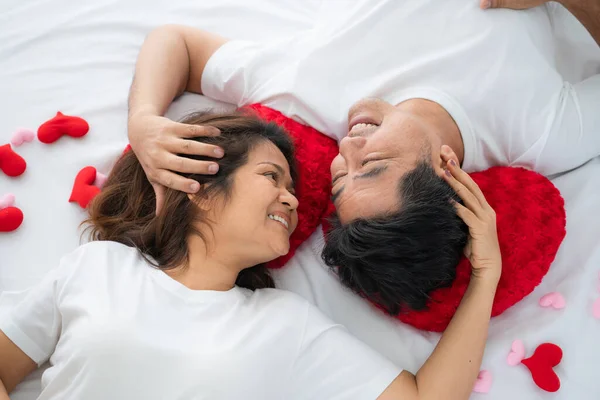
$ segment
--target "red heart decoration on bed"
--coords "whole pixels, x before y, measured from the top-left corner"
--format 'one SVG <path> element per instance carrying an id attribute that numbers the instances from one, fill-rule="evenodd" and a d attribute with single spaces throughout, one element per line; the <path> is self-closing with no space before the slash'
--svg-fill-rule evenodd
<path id="1" fill-rule="evenodd" d="M 320 225 L 329 205 L 331 186 L 330 163 L 339 152 L 335 141 L 310 127 L 299 123 L 270 108 L 256 104 L 245 108 L 264 120 L 275 123 L 285 129 L 293 139 L 295 146 L 299 177 L 296 183 L 296 195 L 299 201 L 298 214 L 298 226 L 290 238 L 290 250 L 287 255 L 277 258 L 268 264 L 268 268 L 280 268 L 294 255 L 296 250 L 316 229 Z"/>
<path id="2" fill-rule="evenodd" d="M 0 146 L 0 169 L 7 175 L 11 177 L 15 177 L 21 175 L 26 169 L 26 161 L 19 155 L 13 151 L 10 144 L 7 144 Z"/>
<path id="3" fill-rule="evenodd" d="M 531 357 L 521 361 L 530 371 L 535 384 L 542 389 L 549 392 L 557 392 L 560 388 L 560 380 L 554 371 L 553 368 L 561 362 L 563 354 L 562 349 L 557 345 L 550 343 L 544 343 L 539 346 Z"/>
<path id="4" fill-rule="evenodd" d="M 75 179 L 71 195 L 68 202 L 77 202 L 81 208 L 86 208 L 91 200 L 100 192 L 100 189 L 94 185 L 96 178 L 96 170 L 93 166 L 88 166 L 79 171 Z"/>
<path id="5" fill-rule="evenodd" d="M 38 139 L 42 142 L 48 144 L 55 142 L 61 137 L 65 135 L 76 138 L 84 136 L 89 130 L 89 126 L 86 120 L 79 117 L 65 115 L 58 111 L 56 116 L 42 124 L 38 129 Z"/>
<path id="6" fill-rule="evenodd" d="M 22 211 L 16 207 L 11 206 L 6 208 L 0 209 L 0 232 L 11 232 L 17 229 L 22 224 L 24 217 Z"/>

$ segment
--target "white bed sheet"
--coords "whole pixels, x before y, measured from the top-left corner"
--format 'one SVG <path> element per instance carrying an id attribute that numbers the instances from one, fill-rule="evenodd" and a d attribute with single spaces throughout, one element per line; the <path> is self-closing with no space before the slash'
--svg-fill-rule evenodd
<path id="1" fill-rule="evenodd" d="M 21 291 L 38 282 L 46 272 L 57 265 L 61 256 L 75 248 L 80 242 L 77 226 L 86 213 L 75 204 L 67 202 L 75 176 L 82 167 L 92 165 L 105 174 L 126 144 L 126 100 L 135 60 L 144 37 L 152 28 L 165 23 L 180 23 L 202 27 L 229 37 L 263 40 L 310 29 L 316 21 L 327 17 L 320 0 L 221 0 L 217 1 L 179 0 L 97 0 L 90 2 L 63 0 L 4 0 L 0 5 L 0 144 L 8 143 L 12 132 L 21 126 L 34 130 L 58 111 L 83 117 L 90 123 L 90 133 L 83 139 L 63 139 L 49 146 L 39 142 L 27 143 L 15 150 L 28 161 L 27 173 L 16 179 L 0 175 L 0 194 L 15 193 L 17 206 L 25 213 L 25 222 L 16 232 L 0 235 L 0 312 L 7 309 Z M 493 322 L 483 368 L 493 371 L 494 383 L 490 394 L 472 396 L 476 398 L 505 399 L 600 399 L 600 380 L 596 378 L 600 363 L 600 347 L 595 341 L 600 335 L 600 322 L 591 318 L 591 302 L 600 295 L 597 288 L 600 255 L 600 159 L 555 180 L 567 202 L 568 235 L 544 283 L 530 296 Z M 416 372 L 437 341 L 439 335 L 420 332 L 381 315 L 361 300 L 342 289 L 332 275 L 313 262 L 321 239 L 318 231 L 287 267 L 277 273 L 277 280 L 294 283 L 294 289 L 313 301 L 334 319 L 347 325 L 352 332 L 405 368 Z M 523 367 L 508 368 L 504 360 L 514 338 L 523 339 L 529 352 L 542 341 L 552 341 L 564 347 L 565 357 L 557 370 L 564 387 L 556 394 L 543 393 L 535 388 Z M 541 294 L 556 290 L 563 292 L 568 304 L 564 311 L 541 310 L 536 303 Z M 188 111 L 215 103 L 191 94 L 180 99 L 170 111 L 170 115 L 179 116 Z M 34 400 L 39 392 L 38 372 L 21 385 L 11 399 Z M 565 72 L 578 79 L 591 73 L 590 61 L 572 68 L 565 63 Z M 561 54 L 573 52 L 572 40 L 561 39 L 566 43 Z M 589 40 L 581 40 L 580 47 L 589 46 Z M 327 12 L 335 7 L 332 2 L 327 4 Z"/>

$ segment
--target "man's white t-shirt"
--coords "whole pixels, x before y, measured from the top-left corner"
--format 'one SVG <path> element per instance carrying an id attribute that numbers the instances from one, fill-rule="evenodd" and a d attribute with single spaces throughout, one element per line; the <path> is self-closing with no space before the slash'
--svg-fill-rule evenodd
<path id="1" fill-rule="evenodd" d="M 464 168 L 468 171 L 481 170 L 494 165 L 523 166 L 548 175 L 575 168 L 600 153 L 600 74 L 576 84 L 565 82 L 557 70 L 552 25 L 548 6 L 524 11 L 502 10 L 480 10 L 476 1 L 452 0 L 443 1 L 429 0 L 361 0 L 346 3 L 345 9 L 338 2 L 324 7 L 314 29 L 309 32 L 263 44 L 244 41 L 230 41 L 217 50 L 206 65 L 202 78 L 202 92 L 207 96 L 241 106 L 253 103 L 262 103 L 339 140 L 347 134 L 347 113 L 352 104 L 364 97 L 379 97 L 394 105 L 411 98 L 423 98 L 437 102 L 449 112 L 459 126 L 465 146 Z"/>
<path id="2" fill-rule="evenodd" d="M 49 360 L 51 365 L 43 374 L 41 399 L 142 399 L 147 400 L 182 399 L 376 399 L 402 370 L 350 335 L 344 328 L 329 321 L 308 302 L 289 292 L 272 289 L 252 291 L 237 287 L 225 292 L 191 290 L 150 265 L 135 249 L 113 242 L 91 242 L 64 257 L 59 267 L 29 292 L 25 298 L 0 320 L 0 329 L 26 354 L 39 365 Z"/>

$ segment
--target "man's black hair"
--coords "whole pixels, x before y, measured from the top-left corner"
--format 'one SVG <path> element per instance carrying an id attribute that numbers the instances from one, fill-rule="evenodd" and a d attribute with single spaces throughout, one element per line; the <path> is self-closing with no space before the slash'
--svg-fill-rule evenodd
<path id="1" fill-rule="evenodd" d="M 327 266 L 337 269 L 341 282 L 358 294 L 378 304 L 390 314 L 396 315 L 404 309 L 425 310 L 431 290 L 450 285 L 456 274 L 456 268 L 468 239 L 468 228 L 458 215 L 452 201 L 461 202 L 460 198 L 444 180 L 437 176 L 432 166 L 425 161 L 420 161 L 416 167 L 401 178 L 398 185 L 399 199 L 399 210 L 376 218 L 358 219 L 344 225 L 337 216 L 331 218 L 332 228 L 327 235 L 322 257 Z"/>

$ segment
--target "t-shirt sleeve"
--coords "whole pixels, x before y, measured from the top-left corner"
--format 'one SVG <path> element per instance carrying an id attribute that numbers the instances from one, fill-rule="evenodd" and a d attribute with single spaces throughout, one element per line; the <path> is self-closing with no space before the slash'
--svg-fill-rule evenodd
<path id="1" fill-rule="evenodd" d="M 299 354 L 292 370 L 292 381 L 288 398 L 308 400 L 306 399 L 354 400 L 358 399 L 373 400 L 380 396 L 402 370 L 378 353 L 348 333 L 344 327 L 334 324 L 324 316 L 312 305 L 308 305 L 306 324 Z"/>
<path id="2" fill-rule="evenodd" d="M 545 135 L 533 144 L 516 162 L 520 164 L 524 163 L 534 165 L 533 169 L 545 175 L 551 175 L 568 171 L 581 165 L 600 154 L 600 75 L 595 75 L 576 84 L 564 83 L 557 106 L 555 117 L 551 127 Z"/>
<path id="3" fill-rule="evenodd" d="M 27 290 L 22 300 L 13 306 L 11 310 L 0 315 L 0 330 L 18 347 L 39 366 L 48 360 L 54 351 L 59 338 L 61 327 L 61 317 L 58 307 L 57 295 L 64 280 L 66 273 L 71 267 L 65 257 L 57 268 L 48 273 L 39 284 Z"/>
<path id="4" fill-rule="evenodd" d="M 293 64 L 293 50 L 295 38 L 291 37 L 267 43 L 262 43 L 240 40 L 231 40 L 222 45 L 211 57 L 205 66 L 201 80 L 202 93 L 211 98 L 233 104 L 239 107 L 254 103 L 262 103 L 280 95 L 285 88 L 275 82 L 281 79 Z"/>

